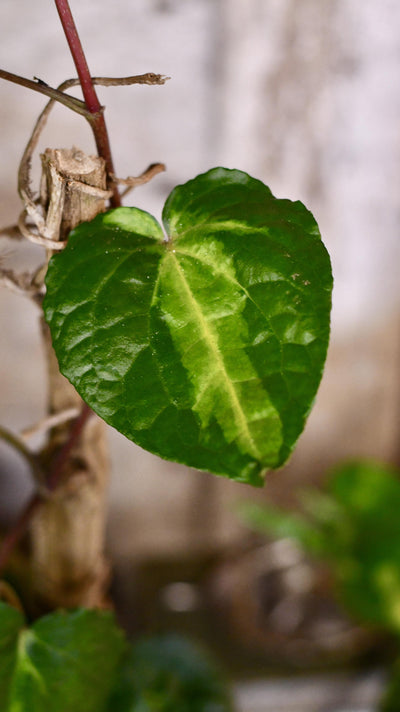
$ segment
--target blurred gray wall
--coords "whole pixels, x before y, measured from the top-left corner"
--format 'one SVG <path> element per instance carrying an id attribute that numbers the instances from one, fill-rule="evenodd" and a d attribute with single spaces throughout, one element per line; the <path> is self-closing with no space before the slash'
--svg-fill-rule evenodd
<path id="1" fill-rule="evenodd" d="M 128 202 L 160 215 L 165 198 L 172 187 L 215 165 L 240 168 L 265 181 L 277 196 L 303 200 L 316 216 L 333 262 L 335 284 L 331 346 L 325 376 L 307 428 L 288 467 L 268 479 L 264 495 L 282 500 L 291 496 L 296 486 L 310 479 L 323 479 L 327 466 L 347 456 L 370 456 L 398 462 L 399 402 L 399 317 L 400 97 L 398 86 L 400 51 L 400 4 L 393 0 L 134 0 L 70 0 L 93 75 L 119 76 L 154 71 L 172 77 L 165 86 L 99 89 L 111 136 L 116 169 L 120 177 L 139 173 L 152 161 L 165 161 L 169 171 L 129 196 Z M 111 550 L 119 557 L 219 548 L 239 540 L 243 532 L 230 511 L 231 499 L 254 496 L 249 488 L 157 460 L 110 430 L 113 465 L 109 533 Z M 30 424 L 45 413 L 44 371 L 36 310 L 21 298 L 2 290 L 0 296 L 0 424 L 17 429 Z M 75 74 L 52 0 L 2 0 L 0 7 L 0 67 L 54 85 Z M 21 207 L 16 192 L 17 164 L 45 98 L 3 81 L 0 85 L 0 194 L 1 226 L 14 221 Z M 93 152 L 93 138 L 82 119 L 57 106 L 39 148 L 76 146 Z M 21 268 L 40 259 L 40 251 L 3 241 L 0 254 Z"/>

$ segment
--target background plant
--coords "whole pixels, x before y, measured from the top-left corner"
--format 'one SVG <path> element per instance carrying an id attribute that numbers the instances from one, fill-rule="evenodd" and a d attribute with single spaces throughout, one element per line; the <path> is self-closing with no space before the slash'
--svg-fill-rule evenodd
<path id="1" fill-rule="evenodd" d="M 367 461 L 353 461 L 337 466 L 329 475 L 325 490 L 310 489 L 299 493 L 303 512 L 287 511 L 276 507 L 253 504 L 243 504 L 241 515 L 256 530 L 278 538 L 290 538 L 297 542 L 305 552 L 328 565 L 333 577 L 337 596 L 356 622 L 387 632 L 398 644 L 400 628 L 399 612 L 400 600 L 400 524 L 398 514 L 400 503 L 400 484 L 398 471 L 379 462 Z M 381 710 L 398 709 L 399 674 L 396 662 L 388 690 L 382 702 Z"/>

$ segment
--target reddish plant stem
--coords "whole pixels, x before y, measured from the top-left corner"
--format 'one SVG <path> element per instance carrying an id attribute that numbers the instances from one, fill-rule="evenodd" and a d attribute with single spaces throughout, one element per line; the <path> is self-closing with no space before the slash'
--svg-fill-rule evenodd
<path id="1" fill-rule="evenodd" d="M 69 5 L 68 0 L 55 0 L 56 6 L 60 19 L 77 71 L 86 105 L 88 110 L 94 117 L 90 123 L 93 131 L 98 153 L 105 160 L 107 175 L 110 176 L 114 174 L 114 170 L 110 145 L 108 134 L 102 107 L 97 96 L 86 59 L 72 14 Z M 110 202 L 113 207 L 121 206 L 121 201 L 118 189 L 115 183 L 110 185 L 113 195 Z"/>
<path id="2" fill-rule="evenodd" d="M 88 405 L 84 404 L 80 414 L 73 423 L 68 439 L 55 456 L 50 466 L 45 486 L 46 490 L 50 493 L 54 491 L 60 483 L 63 473 L 63 469 L 67 462 L 72 450 L 78 441 L 84 426 L 92 412 Z M 0 548 L 0 577 L 14 549 L 26 532 L 34 515 L 42 504 L 45 495 L 38 492 L 33 495 L 24 508 L 13 526 L 4 538 Z"/>

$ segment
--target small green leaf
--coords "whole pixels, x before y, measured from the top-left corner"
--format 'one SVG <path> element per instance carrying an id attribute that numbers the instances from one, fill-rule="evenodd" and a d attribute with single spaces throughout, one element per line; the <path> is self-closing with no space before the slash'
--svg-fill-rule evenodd
<path id="1" fill-rule="evenodd" d="M 309 522 L 305 517 L 298 513 L 284 510 L 277 507 L 260 504 L 253 502 L 242 502 L 236 507 L 238 515 L 249 528 L 262 534 L 265 534 L 274 539 L 289 538 L 295 541 L 307 552 L 317 555 L 324 552 L 323 548 L 325 542 L 323 537 L 316 526 Z"/>
<path id="2" fill-rule="evenodd" d="M 70 613 L 57 612 L 40 619 L 30 628 L 24 628 L 24 622 L 20 614 L 4 604 L 0 604 L 0 693 L 1 709 L 5 712 L 82 712 L 99 712 L 103 710 L 112 687 L 125 644 L 122 632 L 116 625 L 110 613 L 88 610 L 80 610 Z"/>
<path id="3" fill-rule="evenodd" d="M 136 208 L 119 208 L 73 230 L 65 250 L 50 261 L 44 306 L 60 368 L 95 412 L 133 441 L 161 457 L 260 486 L 266 470 L 283 465 L 302 430 L 320 381 L 328 345 L 332 279 L 329 258 L 321 240 L 315 220 L 302 204 L 274 198 L 266 185 L 242 172 L 216 168 L 173 190 L 162 213 L 168 239 L 155 219 Z"/>
<path id="4" fill-rule="evenodd" d="M 109 702 L 108 712 L 230 712 L 232 708 L 231 698 L 226 684 L 214 663 L 209 660 L 207 656 L 188 641 L 177 636 L 160 636 L 139 641 L 133 645 L 129 655 L 121 671 L 119 679 Z"/>

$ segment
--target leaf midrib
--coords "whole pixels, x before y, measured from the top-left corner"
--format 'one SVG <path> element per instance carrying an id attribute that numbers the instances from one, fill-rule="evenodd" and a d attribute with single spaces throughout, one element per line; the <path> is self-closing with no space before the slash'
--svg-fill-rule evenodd
<path id="1" fill-rule="evenodd" d="M 192 292 L 189 284 L 175 254 L 171 252 L 169 254 L 174 263 L 175 268 L 190 302 L 193 311 L 196 315 L 205 341 L 208 345 L 218 365 L 218 370 L 222 373 L 225 389 L 231 402 L 236 421 L 239 429 L 246 437 L 255 457 L 261 462 L 262 456 L 249 429 L 246 416 L 243 410 L 237 395 L 233 384 L 226 370 L 225 364 L 220 352 L 218 344 L 212 331 L 209 327 L 202 311 Z"/>
<path id="2" fill-rule="evenodd" d="M 189 233 L 193 233 L 196 231 L 204 232 L 204 225 L 209 229 L 215 229 L 219 231 L 232 231 L 232 229 L 239 229 L 244 232 L 248 232 L 265 234 L 267 227 L 263 226 L 258 227 L 246 224 L 238 219 L 212 220 L 205 216 L 204 220 L 198 222 L 194 225 L 190 225 L 186 228 L 177 232 L 174 227 L 171 231 L 175 233 L 171 236 L 167 232 L 167 244 L 170 248 L 179 240 L 184 237 Z"/>

